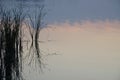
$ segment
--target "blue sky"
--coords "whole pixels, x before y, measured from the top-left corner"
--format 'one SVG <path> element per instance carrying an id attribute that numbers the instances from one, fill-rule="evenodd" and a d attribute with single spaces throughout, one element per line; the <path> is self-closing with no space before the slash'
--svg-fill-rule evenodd
<path id="1" fill-rule="evenodd" d="M 120 20 L 120 0 L 43 0 L 41 1 L 45 1 L 45 6 L 46 10 L 45 11 L 47 14 L 45 18 L 45 23 L 61 23 L 67 21 L 71 23 L 83 21 L 90 20 L 90 21 L 103 20 L 101 21 L 108 20 Z M 32 1 L 29 3 L 33 3 L 37 1 L 35 0 L 25 0 L 28 1 Z M 15 0 L 12 0 L 8 3 L 13 3 L 13 2 L 10 2 Z M 38 4 L 42 2 L 37 2 Z M 37 0 L 40 1 L 42 0 Z M 11 4 L 9 5 L 12 6 Z M 30 6 L 33 7 L 35 6 Z M 3 0 L 2 2 L 4 2 Z M 8 4 L 7 2 L 6 4 Z M 33 12 L 32 14 L 34 14 Z"/>
<path id="2" fill-rule="evenodd" d="M 82 20 L 82 21 L 85 20 L 94 20 L 92 21 L 97 20 L 120 20 L 120 0 L 45 0 L 45 5 L 47 9 L 47 14 L 46 18 L 47 22 L 51 23 L 52 21 L 52 23 L 57 22 L 65 22 L 63 21 L 75 22 L 77 21 L 78 22 Z"/>

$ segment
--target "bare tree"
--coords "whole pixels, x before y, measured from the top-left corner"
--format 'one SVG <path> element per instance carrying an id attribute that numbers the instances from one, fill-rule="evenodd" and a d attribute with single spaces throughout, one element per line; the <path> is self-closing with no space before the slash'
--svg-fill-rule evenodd
<path id="1" fill-rule="evenodd" d="M 22 71 L 22 65 L 23 51 L 23 47 L 22 42 L 23 44 L 22 37 L 22 24 L 24 23 L 25 19 L 28 14 L 24 14 L 22 11 L 22 7 L 20 8 L 21 7 L 10 9 L 6 9 L 1 6 L 0 9 L 0 80 L 23 80 Z M 41 7 L 38 7 L 38 11 L 36 15 L 35 13 L 35 22 L 29 15 L 29 20 L 31 20 L 27 22 L 27 24 L 31 24 L 29 27 L 28 25 L 30 33 L 32 42 L 31 41 L 30 53 L 29 53 L 31 56 L 31 53 L 35 55 L 38 58 L 36 58 L 41 69 L 41 63 L 42 65 L 41 58 L 41 54 L 38 41 L 40 32 L 43 27 L 42 26 L 42 19 L 44 15 L 42 12 L 43 12 L 43 6 L 39 6 Z M 34 32 L 31 32 L 30 27 L 34 28 Z M 32 50 L 33 49 L 35 50 Z M 31 52 L 32 51 L 34 52 Z"/>

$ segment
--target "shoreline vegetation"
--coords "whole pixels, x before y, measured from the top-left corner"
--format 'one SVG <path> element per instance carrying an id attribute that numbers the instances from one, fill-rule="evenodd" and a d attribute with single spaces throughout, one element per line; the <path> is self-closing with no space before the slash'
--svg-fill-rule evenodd
<path id="1" fill-rule="evenodd" d="M 42 20 L 45 14 L 43 13 L 44 7 L 43 5 L 37 6 L 36 11 L 37 9 L 37 13 L 34 16 L 36 17 L 31 16 L 28 12 L 25 12 L 23 11 L 24 7 L 22 1 L 20 4 L 19 2 L 19 7 L 15 7 L 11 9 L 6 9 L 3 5 L 2 3 L 0 6 L 0 80 L 22 80 L 24 79 L 22 75 L 22 71 L 23 53 L 23 40 L 23 29 L 22 31 L 23 24 L 26 25 L 27 25 L 30 36 L 31 44 L 29 50 L 29 54 L 30 55 L 26 56 L 31 58 L 31 60 L 27 62 L 30 63 L 33 59 L 39 64 L 40 70 L 42 67 L 41 54 L 39 46 L 39 36 L 40 32 L 43 27 L 42 22 Z M 31 56 L 36 56 L 34 57 L 29 57 Z M 34 30 L 30 29 L 33 28 L 34 28 Z"/>

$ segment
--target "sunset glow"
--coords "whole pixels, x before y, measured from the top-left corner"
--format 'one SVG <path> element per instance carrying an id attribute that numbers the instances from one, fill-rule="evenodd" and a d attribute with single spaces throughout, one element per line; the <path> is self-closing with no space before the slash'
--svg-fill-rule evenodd
<path id="1" fill-rule="evenodd" d="M 38 77 L 39 79 L 39 77 L 44 80 L 46 79 L 63 80 L 109 80 L 119 80 L 120 65 L 119 61 L 120 61 L 120 37 L 120 30 L 119 25 L 120 27 L 120 22 L 118 21 L 98 21 L 94 22 L 88 21 L 84 21 L 86 22 L 79 23 L 77 22 L 73 24 L 68 23 L 70 22 L 60 23 L 61 24 L 57 23 L 48 25 L 49 27 L 42 30 L 40 35 L 40 39 L 41 41 L 45 41 L 45 43 L 40 43 L 41 45 L 41 49 L 46 52 L 59 54 L 58 55 L 46 56 L 45 64 L 46 63 L 48 63 L 47 70 L 45 70 L 45 73 Z M 50 68 L 50 72 L 49 70 Z"/>

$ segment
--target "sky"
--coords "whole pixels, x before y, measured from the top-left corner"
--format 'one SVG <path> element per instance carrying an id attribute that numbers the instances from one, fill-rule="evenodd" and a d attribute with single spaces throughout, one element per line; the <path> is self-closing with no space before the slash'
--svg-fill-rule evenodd
<path id="1" fill-rule="evenodd" d="M 40 48 L 42 52 L 42 60 L 45 65 L 42 72 L 39 71 L 38 67 L 32 65 L 32 67 L 26 64 L 23 70 L 26 80 L 120 80 L 120 22 L 118 21 L 100 21 L 94 22 L 89 20 L 83 23 L 79 23 L 69 24 L 69 22 L 53 24 L 48 25 L 52 27 L 44 28 L 41 32 L 39 41 L 45 41 L 42 43 L 40 43 Z M 26 35 L 25 38 L 29 36 L 27 35 Z M 26 33 L 28 31 L 25 31 L 25 35 Z"/>
<path id="2" fill-rule="evenodd" d="M 23 74 L 25 78 L 28 78 L 25 80 L 120 80 L 120 4 L 120 0 L 45 0 L 44 5 L 45 3 L 45 11 L 47 14 L 44 20 L 48 27 L 43 29 L 41 32 L 39 41 L 40 39 L 44 43 L 40 43 L 40 47 L 43 53 L 42 54 L 42 58 L 44 65 L 45 63 L 45 68 L 43 68 L 43 72 L 39 72 L 38 67 L 32 66 L 27 65 L 29 64 L 24 64 L 23 67 Z M 25 39 L 30 38 L 29 32 L 25 30 L 27 29 L 23 29 L 24 34 L 25 33 L 24 37 Z M 25 50 L 26 55 L 27 53 L 27 47 L 24 46 Z M 58 55 L 49 55 L 53 53 L 55 53 Z M 36 12 L 32 13 L 30 14 L 34 14 Z M 28 1 L 30 0 L 25 0 Z"/>
<path id="3" fill-rule="evenodd" d="M 32 67 L 27 65 L 27 64 L 24 65 L 23 74 L 27 80 L 120 80 L 120 27 L 120 0 L 45 0 L 44 5 L 45 3 L 45 11 L 47 14 L 45 17 L 45 24 L 46 22 L 48 27 L 42 30 L 40 36 L 40 40 L 44 43 L 40 43 L 40 47 L 43 53 L 42 54 L 42 59 L 45 66 L 43 69 L 43 72 L 39 72 L 38 68 L 33 65 L 32 66 Z M 30 37 L 29 35 L 28 37 L 27 31 L 24 31 L 26 35 L 25 34 L 25 38 Z M 58 54 L 56 55 L 52 55 L 53 53 Z"/>
<path id="4" fill-rule="evenodd" d="M 120 0 L 45 0 L 45 5 L 47 14 L 45 18 L 45 19 L 48 24 L 48 28 L 44 29 L 40 36 L 43 41 L 47 41 L 45 43 L 41 44 L 42 46 L 42 50 L 49 53 L 57 53 L 58 55 L 45 57 L 48 59 L 45 59 L 45 63 L 47 63 L 47 67 L 44 73 L 39 75 L 36 74 L 36 77 L 32 77 L 35 80 L 40 80 L 38 79 L 45 80 L 118 80 L 120 79 L 119 74 L 120 76 L 120 62 L 119 64 L 120 58 L 120 28 Z M 30 77 L 29 77 L 30 80 L 32 78 Z M 29 74 L 32 75 L 32 73 Z"/>
<path id="5" fill-rule="evenodd" d="M 120 0 L 27 0 L 23 3 L 27 3 L 30 4 L 30 6 L 28 6 L 28 10 L 29 9 L 33 9 L 34 5 L 31 5 L 32 4 L 40 4 L 40 3 L 44 4 L 45 8 L 44 7 L 45 11 L 44 10 L 45 14 L 46 12 L 45 23 L 49 24 L 56 23 L 63 23 L 67 21 L 71 23 L 84 21 L 89 20 L 93 21 L 102 20 L 120 20 Z M 0 1 L 5 3 L 3 4 L 7 4 L 7 8 L 9 8 L 14 5 L 12 4 L 16 1 L 12 0 L 11 1 L 7 0 L 2 1 L 2 0 Z M 35 11 L 31 10 L 32 11 L 29 13 L 35 14 L 31 12 L 33 12 Z M 20 0 L 15 0 L 18 1 Z M 5 2 L 6 1 L 8 2 Z"/>
<path id="6" fill-rule="evenodd" d="M 46 19 L 47 17 L 47 21 L 51 23 L 63 22 L 68 21 L 72 23 L 77 22 L 79 22 L 85 20 L 94 20 L 92 21 L 101 20 L 120 20 L 120 0 L 45 0 L 45 5 L 47 8 L 48 9 Z"/>

